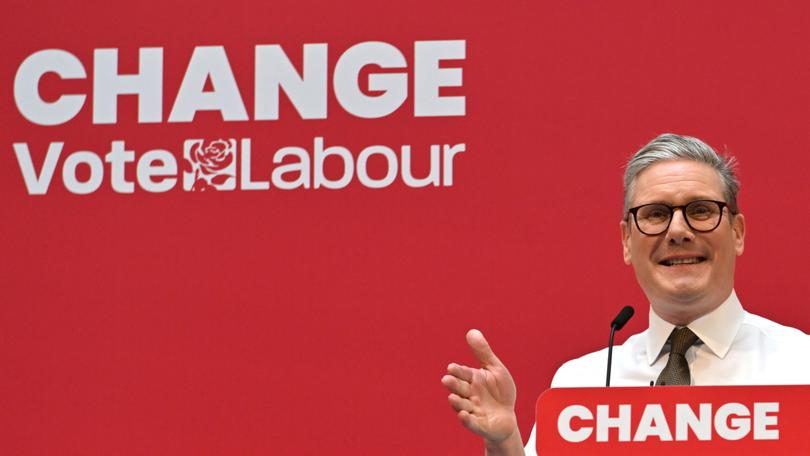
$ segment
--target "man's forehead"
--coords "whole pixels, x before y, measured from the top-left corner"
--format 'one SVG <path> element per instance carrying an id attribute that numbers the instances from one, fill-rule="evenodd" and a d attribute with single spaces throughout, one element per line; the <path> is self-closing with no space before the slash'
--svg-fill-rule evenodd
<path id="1" fill-rule="evenodd" d="M 634 204 L 641 204 L 651 202 L 667 202 L 680 204 L 696 199 L 702 198 L 720 200 L 724 200 L 724 184 L 718 172 L 706 163 L 688 160 L 668 160 L 658 162 L 641 171 L 636 178 L 633 188 L 633 198 Z"/>

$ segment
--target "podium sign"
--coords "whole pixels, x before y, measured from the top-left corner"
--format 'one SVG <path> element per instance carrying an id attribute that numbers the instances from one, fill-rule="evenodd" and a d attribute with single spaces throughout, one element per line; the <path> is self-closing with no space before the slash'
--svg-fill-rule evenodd
<path id="1" fill-rule="evenodd" d="M 583 455 L 606 454 L 638 455 L 699 454 L 725 455 L 764 454 L 797 454 L 810 455 L 810 386 L 690 386 L 680 387 L 556 388 L 545 391 L 537 401 L 537 450 L 539 455 Z"/>

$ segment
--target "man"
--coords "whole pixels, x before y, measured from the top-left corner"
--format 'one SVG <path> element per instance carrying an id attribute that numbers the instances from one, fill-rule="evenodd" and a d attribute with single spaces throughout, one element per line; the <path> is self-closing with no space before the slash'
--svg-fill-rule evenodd
<path id="1" fill-rule="evenodd" d="M 733 289 L 735 259 L 744 251 L 745 219 L 738 209 L 736 200 L 739 184 L 733 172 L 734 160 L 722 157 L 699 139 L 664 133 L 639 150 L 628 162 L 624 178 L 624 217 L 620 223 L 625 264 L 633 266 L 638 283 L 650 302 L 649 328 L 614 349 L 612 386 L 674 385 L 785 384 L 810 384 L 810 370 L 806 359 L 810 349 L 810 335 L 745 312 Z M 442 382 L 450 391 L 449 401 L 463 425 L 483 437 L 488 455 L 524 455 L 524 450 L 514 411 L 516 394 L 515 385 L 507 369 L 497 358 L 480 332 L 472 329 L 467 335 L 467 341 L 482 366 L 477 369 L 450 363 Z M 554 376 L 551 387 L 601 386 L 607 355 L 606 349 L 565 363 Z M 534 428 L 525 448 L 525 455 L 535 455 Z"/>

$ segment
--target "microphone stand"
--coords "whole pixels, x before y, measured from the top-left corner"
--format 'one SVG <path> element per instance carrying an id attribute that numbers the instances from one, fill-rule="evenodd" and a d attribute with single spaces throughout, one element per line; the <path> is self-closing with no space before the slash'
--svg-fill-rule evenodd
<path id="1" fill-rule="evenodd" d="M 612 353 L 614 341 L 614 335 L 617 328 L 617 324 L 612 324 L 611 327 L 609 339 L 608 350 L 607 372 L 606 379 L 606 387 L 610 386 L 611 373 L 612 359 Z"/>

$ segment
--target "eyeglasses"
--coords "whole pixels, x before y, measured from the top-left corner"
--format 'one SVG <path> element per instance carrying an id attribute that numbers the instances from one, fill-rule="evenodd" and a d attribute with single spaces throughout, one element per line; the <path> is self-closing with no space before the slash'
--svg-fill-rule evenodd
<path id="1" fill-rule="evenodd" d="M 629 209 L 628 218 L 631 213 L 640 232 L 646 235 L 653 236 L 661 234 L 668 230 L 675 210 L 680 209 L 688 226 L 693 230 L 699 232 L 710 232 L 717 228 L 721 221 L 724 208 L 728 206 L 725 202 L 706 200 L 696 200 L 680 206 L 671 206 L 660 203 L 646 204 Z"/>

